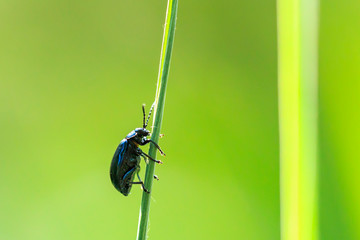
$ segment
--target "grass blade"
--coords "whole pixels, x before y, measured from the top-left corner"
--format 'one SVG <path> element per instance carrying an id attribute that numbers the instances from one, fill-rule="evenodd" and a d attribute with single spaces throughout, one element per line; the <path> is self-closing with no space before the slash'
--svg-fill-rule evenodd
<path id="1" fill-rule="evenodd" d="M 280 144 L 280 163 L 281 215 L 281 240 L 318 240 L 317 203 L 317 107 L 317 38 L 318 4 L 317 0 L 278 0 L 277 5 L 278 13 L 278 38 L 279 106 Z"/>
<path id="2" fill-rule="evenodd" d="M 155 109 L 153 126 L 151 139 L 155 142 L 158 143 L 159 136 L 161 128 L 165 101 L 166 89 L 170 65 L 173 43 L 174 39 L 176 22 L 178 2 L 177 0 L 168 0 L 164 31 L 159 68 L 157 87 L 155 101 Z M 137 238 L 139 240 L 145 240 L 147 236 L 149 217 L 151 194 L 143 192 L 143 193 L 140 211 Z M 154 161 L 150 161 L 146 168 L 145 179 L 145 188 L 152 192 L 152 187 L 155 165 Z M 149 150 L 149 155 L 156 160 L 156 152 L 157 150 L 152 143 Z"/>

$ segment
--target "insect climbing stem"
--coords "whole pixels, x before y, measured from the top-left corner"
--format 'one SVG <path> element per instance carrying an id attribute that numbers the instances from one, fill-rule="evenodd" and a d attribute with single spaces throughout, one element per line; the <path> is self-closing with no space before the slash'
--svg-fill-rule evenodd
<path id="1" fill-rule="evenodd" d="M 146 129 L 154 104 L 149 112 L 146 122 L 145 119 L 146 116 L 145 111 L 145 107 L 143 104 L 142 108 L 143 112 L 143 128 L 137 128 L 129 133 L 126 138 L 122 140 L 116 150 L 111 163 L 110 170 L 110 177 L 114 187 L 124 195 L 127 196 L 130 192 L 132 185 L 140 183 L 145 193 L 151 193 L 145 186 L 139 175 L 140 167 L 140 162 L 141 156 L 145 161 L 148 164 L 146 159 L 148 159 L 155 163 L 162 164 L 162 162 L 150 156 L 141 150 L 139 147 L 151 143 L 159 150 L 162 155 L 165 155 L 157 143 L 152 140 L 147 138 L 151 133 Z M 136 173 L 139 181 L 135 183 L 133 180 Z"/>

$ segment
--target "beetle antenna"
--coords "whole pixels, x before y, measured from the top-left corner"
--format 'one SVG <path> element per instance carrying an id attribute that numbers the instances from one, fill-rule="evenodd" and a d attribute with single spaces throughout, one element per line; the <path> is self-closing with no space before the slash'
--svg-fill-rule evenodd
<path id="1" fill-rule="evenodd" d="M 145 121 L 145 104 L 142 105 L 143 117 L 143 128 L 146 128 Z"/>
<path id="2" fill-rule="evenodd" d="M 148 122 L 150 118 L 151 114 L 155 104 L 155 102 L 154 102 L 151 107 L 149 113 L 146 123 L 144 126 L 144 128 L 146 128 L 148 124 Z"/>

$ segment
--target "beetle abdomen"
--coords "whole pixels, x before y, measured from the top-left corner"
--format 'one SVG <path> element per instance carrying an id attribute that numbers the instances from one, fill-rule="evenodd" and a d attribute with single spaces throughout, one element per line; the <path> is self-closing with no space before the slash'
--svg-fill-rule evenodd
<path id="1" fill-rule="evenodd" d="M 136 167 L 133 167 L 125 174 L 119 182 L 120 184 L 120 190 L 119 190 L 123 195 L 127 196 L 130 192 L 132 186 L 131 181 L 132 183 L 137 169 Z"/>
<path id="2" fill-rule="evenodd" d="M 121 180 L 121 176 L 122 174 L 120 170 L 121 170 L 121 165 L 125 164 L 124 163 L 124 159 L 126 159 L 126 153 L 129 146 L 129 144 L 127 140 L 125 139 L 121 141 L 116 150 L 111 163 L 110 172 L 110 177 L 113 184 L 115 188 L 119 191 L 120 191 L 120 185 L 119 180 Z"/>
<path id="3" fill-rule="evenodd" d="M 133 180 L 137 169 L 140 162 L 140 157 L 136 152 L 136 148 L 129 140 L 125 139 L 120 142 L 120 143 L 116 150 L 111 163 L 110 172 L 110 176 L 112 183 L 116 189 L 124 195 L 127 196 L 131 189 Z"/>

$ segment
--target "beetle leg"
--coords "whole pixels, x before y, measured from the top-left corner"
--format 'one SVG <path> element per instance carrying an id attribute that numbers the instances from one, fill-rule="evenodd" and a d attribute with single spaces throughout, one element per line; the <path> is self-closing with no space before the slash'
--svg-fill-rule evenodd
<path id="1" fill-rule="evenodd" d="M 159 160 L 156 160 L 152 158 L 141 150 L 139 147 L 137 150 L 137 152 L 144 160 L 147 165 L 148 163 L 148 159 L 149 159 L 157 163 L 161 164 L 163 163 Z"/>
<path id="2" fill-rule="evenodd" d="M 139 170 L 137 172 L 137 176 L 142 185 L 143 190 L 147 193 L 150 193 L 150 191 L 149 191 L 145 188 L 144 184 L 139 175 L 140 167 Z"/>
<path id="3" fill-rule="evenodd" d="M 148 139 L 144 141 L 141 145 L 143 145 L 147 144 L 151 142 L 152 143 L 156 146 L 157 149 L 158 147 L 159 152 L 160 150 L 161 155 L 166 156 L 166 155 L 161 149 L 159 145 L 152 140 L 150 139 Z"/>
<path id="4" fill-rule="evenodd" d="M 156 160 L 151 157 L 145 153 L 144 152 L 140 153 L 143 155 L 141 156 L 145 156 L 149 159 L 157 163 L 162 164 L 163 162 L 159 160 Z"/>
<path id="5" fill-rule="evenodd" d="M 130 182 L 130 184 L 141 184 L 142 186 L 142 190 L 143 188 L 144 192 L 149 193 L 151 192 L 149 191 L 145 188 L 144 183 L 141 179 L 139 175 L 139 170 L 137 173 L 137 176 L 139 180 L 139 182 Z"/>
<path id="6" fill-rule="evenodd" d="M 149 191 L 144 187 L 144 183 L 142 182 L 130 182 L 130 184 L 141 184 L 142 186 L 142 190 L 143 188 L 144 192 L 149 193 L 151 192 Z"/>
<path id="7" fill-rule="evenodd" d="M 147 159 L 144 155 L 140 155 L 144 160 L 146 164 L 148 164 L 148 160 Z"/>

